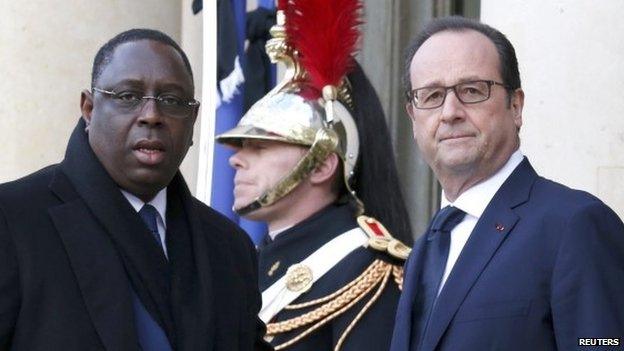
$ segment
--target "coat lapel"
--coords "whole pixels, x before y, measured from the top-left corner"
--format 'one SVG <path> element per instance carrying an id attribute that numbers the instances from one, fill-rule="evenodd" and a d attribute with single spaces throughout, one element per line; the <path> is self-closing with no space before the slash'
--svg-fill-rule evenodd
<path id="1" fill-rule="evenodd" d="M 525 158 L 505 182 L 488 205 L 471 234 L 451 272 L 437 300 L 435 308 L 432 313 L 428 330 L 423 345 L 423 350 L 434 350 L 468 293 L 502 243 L 512 231 L 519 218 L 512 209 L 526 201 L 537 175 Z"/>
<path id="2" fill-rule="evenodd" d="M 56 173 L 50 186 L 51 190 L 66 203 L 49 209 L 49 213 L 54 224 L 66 249 L 70 264 L 74 272 L 88 312 L 96 331 L 106 350 L 128 350 L 135 349 L 137 339 L 132 317 L 132 308 L 127 278 L 113 244 L 108 236 L 97 223 L 85 205 L 72 188 L 62 173 Z"/>
<path id="3" fill-rule="evenodd" d="M 148 311 L 167 333 L 170 340 L 175 340 L 173 324 L 169 306 L 169 274 L 168 265 L 160 249 L 138 215 L 125 199 L 116 185 L 99 162 L 88 144 L 87 137 L 84 131 L 84 122 L 81 120 L 72 134 L 64 160 L 61 164 L 61 168 L 85 206 L 90 215 L 99 225 L 100 231 L 104 231 L 110 239 L 122 260 L 124 267 L 137 294 Z"/>
<path id="4" fill-rule="evenodd" d="M 201 301 L 205 304 L 203 310 L 199 312 L 202 317 L 200 319 L 202 323 L 197 323 L 195 332 L 204 337 L 202 348 L 206 350 L 212 350 L 214 347 L 214 326 L 216 325 L 215 312 L 215 298 L 213 284 L 214 274 L 212 268 L 214 264 L 220 264 L 211 261 L 215 254 L 207 251 L 211 249 L 217 249 L 220 247 L 219 243 L 211 243 L 206 240 L 211 237 L 203 231 L 199 216 L 193 213 L 190 205 L 187 209 L 189 214 L 191 229 L 191 238 L 193 243 L 194 249 L 195 264 L 197 268 L 197 273 L 196 277 L 199 288 L 202 299 Z"/>
<path id="5" fill-rule="evenodd" d="M 178 350 L 212 350 L 214 346 L 215 307 L 213 303 L 213 266 L 210 261 L 215 255 L 208 249 L 221 247 L 218 243 L 207 243 L 206 238 L 208 237 L 206 228 L 202 226 L 199 216 L 193 204 L 193 199 L 180 174 L 177 174 L 168 188 L 168 211 L 167 215 L 168 231 L 167 239 L 172 267 L 172 301 L 174 308 L 174 316 L 178 333 Z"/>

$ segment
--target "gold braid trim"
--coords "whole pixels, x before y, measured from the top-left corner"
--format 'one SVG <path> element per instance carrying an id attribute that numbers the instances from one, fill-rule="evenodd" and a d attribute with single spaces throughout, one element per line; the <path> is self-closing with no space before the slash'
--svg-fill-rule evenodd
<path id="1" fill-rule="evenodd" d="M 373 296 L 365 305 L 347 327 L 340 337 L 333 351 L 339 351 L 348 335 L 363 316 L 377 300 L 380 296 L 388 281 L 391 273 L 394 267 L 391 264 L 385 263 L 386 269 L 383 279 L 379 287 Z"/>
<path id="2" fill-rule="evenodd" d="M 403 285 L 403 271 L 404 273 L 403 267 L 399 266 L 393 266 L 392 273 L 394 280 L 398 287 L 400 291 L 402 291 Z"/>
<path id="3" fill-rule="evenodd" d="M 383 262 L 380 260 L 375 260 L 371 265 L 374 269 L 366 271 L 366 274 L 359 284 L 353 285 L 339 296 L 317 308 L 300 316 L 296 317 L 280 322 L 267 324 L 267 334 L 269 335 L 282 333 L 290 331 L 306 325 L 311 324 L 339 310 L 349 303 L 369 290 L 375 285 L 384 273 L 381 271 Z M 363 276 L 361 274 L 356 280 Z M 325 300 L 323 298 L 318 300 Z"/>
<path id="4" fill-rule="evenodd" d="M 281 350 L 294 344 L 334 319 L 357 303 L 371 291 L 378 282 L 374 281 L 365 280 L 361 287 L 357 285 L 350 289 L 334 300 L 310 312 L 283 322 L 274 324 L 283 326 L 282 330 L 275 330 L 269 323 L 267 326 L 267 335 L 276 334 L 292 330 L 311 323 L 317 322 L 292 339 L 275 347 L 275 350 Z M 371 279 L 375 279 L 383 276 L 380 274 L 371 274 Z M 376 261 L 372 264 L 379 267 L 381 262 Z M 372 273 L 383 273 L 377 269 Z"/>
<path id="5" fill-rule="evenodd" d="M 313 324 L 295 337 L 286 342 L 276 346 L 274 350 L 281 350 L 294 344 L 312 333 L 349 309 L 369 294 L 375 287 L 379 286 L 375 293 L 345 330 L 337 343 L 335 350 L 339 349 L 349 333 L 364 314 L 378 298 L 385 287 L 391 274 L 395 276 L 396 281 L 395 266 L 377 259 L 359 276 L 348 284 L 335 292 L 324 297 L 304 303 L 288 306 L 284 309 L 298 309 L 325 303 L 306 314 L 280 322 L 267 324 L 267 336 L 273 336 Z"/>

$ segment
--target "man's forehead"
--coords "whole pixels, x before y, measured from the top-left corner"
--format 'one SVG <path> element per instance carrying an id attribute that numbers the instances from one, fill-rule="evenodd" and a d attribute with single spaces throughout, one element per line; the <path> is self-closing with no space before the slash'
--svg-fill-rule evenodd
<path id="1" fill-rule="evenodd" d="M 500 65 L 498 53 L 495 46 L 491 40 L 480 32 L 472 30 L 453 31 L 447 30 L 435 34 L 425 41 L 415 53 L 410 66 L 410 78 L 413 84 L 420 86 L 442 83 L 447 84 L 454 84 L 460 81 L 475 77 L 482 79 L 500 79 L 499 69 Z"/>
<path id="2" fill-rule="evenodd" d="M 110 58 L 104 67 L 98 81 L 107 80 L 117 81 L 126 80 L 131 80 L 140 81 L 146 78 L 165 80 L 169 84 L 178 84 L 182 86 L 192 85 L 191 78 L 186 69 L 181 55 L 171 46 L 154 40 L 144 39 L 145 40 L 132 41 L 121 44 L 115 48 Z"/>

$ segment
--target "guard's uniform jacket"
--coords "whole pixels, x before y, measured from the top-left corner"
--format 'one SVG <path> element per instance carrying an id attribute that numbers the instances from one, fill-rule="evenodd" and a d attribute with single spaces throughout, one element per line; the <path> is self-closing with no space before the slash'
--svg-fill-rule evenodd
<path id="1" fill-rule="evenodd" d="M 402 260 L 391 256 L 387 252 L 365 245 L 355 249 L 333 266 L 305 292 L 300 295 L 286 307 L 280 310 L 267 324 L 267 339 L 279 350 L 344 350 L 387 350 L 390 346 L 395 314 L 402 282 Z M 259 248 L 259 282 L 261 291 L 265 291 L 286 274 L 289 267 L 298 263 L 314 253 L 326 243 L 346 232 L 360 226 L 348 205 L 330 205 L 313 216 L 276 236 L 274 241 L 267 237 Z"/>

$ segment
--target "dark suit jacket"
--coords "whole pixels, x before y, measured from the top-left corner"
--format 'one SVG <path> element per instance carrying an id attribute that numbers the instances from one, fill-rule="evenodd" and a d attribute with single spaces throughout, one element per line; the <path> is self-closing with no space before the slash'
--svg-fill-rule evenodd
<path id="1" fill-rule="evenodd" d="M 131 286 L 150 314 L 164 330 L 175 350 L 250 350 L 268 347 L 262 340 L 264 326 L 256 316 L 261 304 L 257 283 L 255 251 L 245 234 L 237 227 L 191 196 L 181 176 L 177 175 L 168 187 L 167 234 L 168 262 L 148 232 L 146 227 L 100 164 L 88 145 L 81 121 L 72 134 L 65 158 L 61 164 L 48 167 L 22 179 L 0 186 L 0 350 L 138 350 L 131 298 Z"/>
<path id="2" fill-rule="evenodd" d="M 624 334 L 624 226 L 616 214 L 599 200 L 588 193 L 573 190 L 538 176 L 526 158 L 508 178 L 490 202 L 469 238 L 439 296 L 426 333 L 422 350 L 532 350 L 591 350 L 591 347 L 578 347 L 578 338 L 620 338 L 620 346 L 610 346 L 599 350 L 622 349 Z M 423 256 L 424 242 L 421 236 L 406 264 L 404 290 L 399 303 L 391 351 L 409 351 L 412 305 L 417 293 L 415 288 Z"/>

